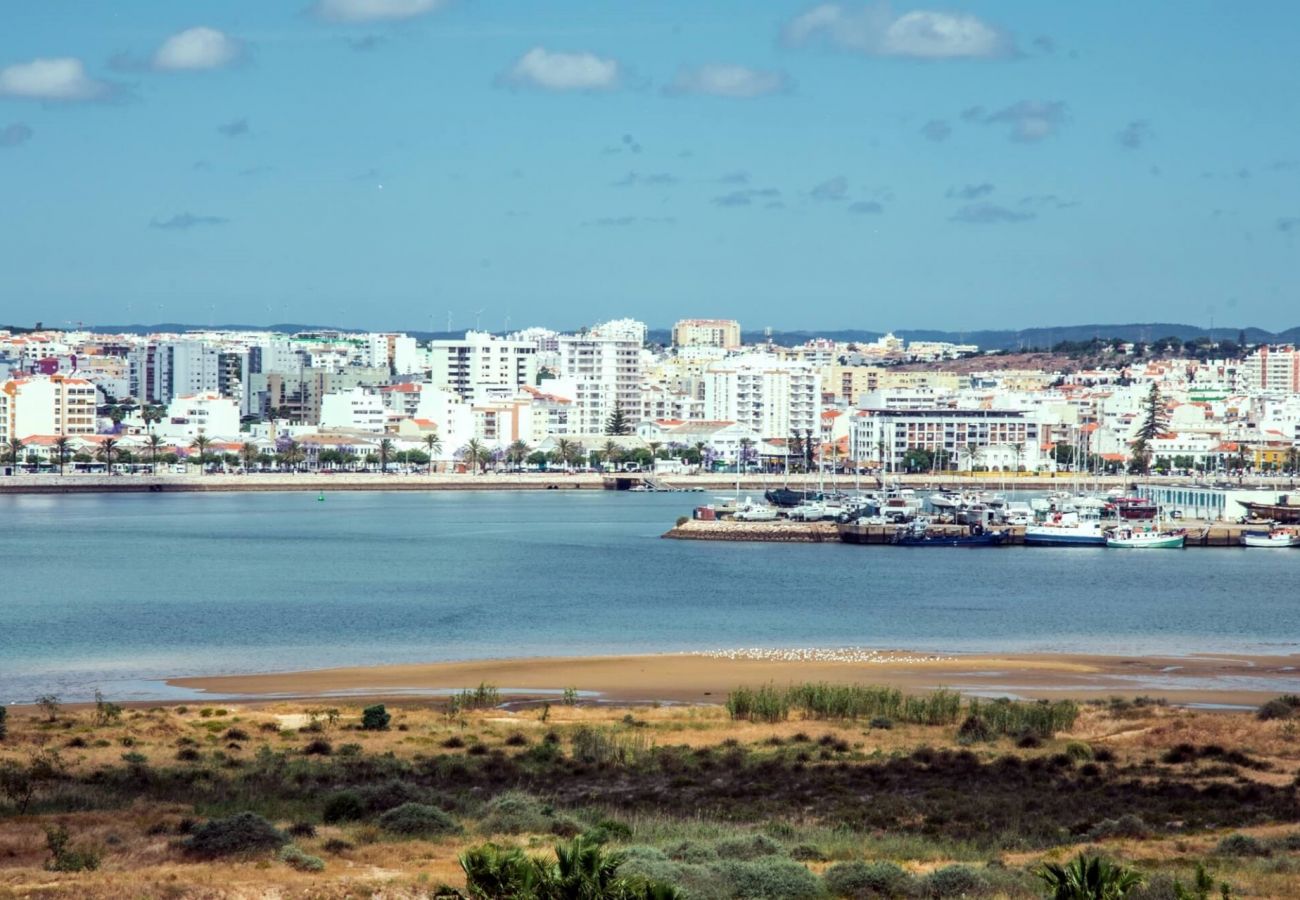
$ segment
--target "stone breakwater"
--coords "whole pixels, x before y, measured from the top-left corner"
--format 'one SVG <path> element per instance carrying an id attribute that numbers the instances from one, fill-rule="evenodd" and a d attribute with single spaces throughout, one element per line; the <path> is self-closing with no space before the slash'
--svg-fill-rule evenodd
<path id="1" fill-rule="evenodd" d="M 919 663 L 949 661 L 956 657 L 928 654 L 919 654 L 896 650 L 880 650 L 857 647 L 837 648 L 758 648 L 724 649 L 693 652 L 689 655 L 714 659 L 771 661 L 776 662 L 818 662 L 880 664 Z"/>
<path id="2" fill-rule="evenodd" d="M 678 524 L 661 537 L 685 540 L 729 541 L 744 542 L 797 542 L 808 543 L 839 542 L 839 537 L 835 522 L 800 523 L 787 521 L 769 522 L 702 521 L 690 520 Z"/>

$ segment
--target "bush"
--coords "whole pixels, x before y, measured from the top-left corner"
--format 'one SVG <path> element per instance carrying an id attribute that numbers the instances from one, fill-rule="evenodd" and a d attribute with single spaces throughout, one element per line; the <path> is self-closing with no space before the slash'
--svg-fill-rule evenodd
<path id="1" fill-rule="evenodd" d="M 322 816 L 323 820 L 327 823 L 333 823 L 363 819 L 368 812 L 365 804 L 357 793 L 353 791 L 341 791 L 330 796 L 325 805 Z"/>
<path id="2" fill-rule="evenodd" d="M 884 861 L 870 863 L 857 861 L 834 865 L 825 872 L 824 877 L 827 888 L 834 896 L 856 900 L 860 898 L 891 898 L 908 896 L 911 891 L 912 876 L 896 864 Z"/>
<path id="3" fill-rule="evenodd" d="M 7 734 L 7 708 L 0 703 L 0 740 L 4 740 Z"/>
<path id="4" fill-rule="evenodd" d="M 687 863 L 704 863 L 717 859 L 717 853 L 712 847 L 689 840 L 685 840 L 666 851 L 670 859 Z"/>
<path id="5" fill-rule="evenodd" d="M 757 834 L 751 836 L 721 839 L 714 844 L 715 853 L 719 858 L 734 860 L 751 860 L 766 856 L 783 855 L 783 849 L 780 844 L 765 835 Z"/>
<path id="6" fill-rule="evenodd" d="M 730 885 L 733 896 L 756 900 L 810 900 L 824 896 L 820 880 L 804 866 L 786 858 L 769 857 L 753 861 L 724 861 L 716 864 L 716 870 Z"/>
<path id="7" fill-rule="evenodd" d="M 922 880 L 921 893 L 924 897 L 936 898 L 950 898 L 981 895 L 985 889 L 985 879 L 977 870 L 961 865 L 950 865 L 932 872 Z"/>
<path id="8" fill-rule="evenodd" d="M 229 817 L 211 820 L 195 828 L 182 845 L 187 852 L 195 856 L 210 858 L 275 850 L 288 843 L 288 837 L 264 818 L 251 812 L 244 812 Z"/>
<path id="9" fill-rule="evenodd" d="M 505 745 L 510 746 L 527 746 L 529 742 L 527 737 L 522 732 L 513 732 L 504 741 Z"/>
<path id="10" fill-rule="evenodd" d="M 287 845 L 279 853 L 279 859 L 298 871 L 315 872 L 323 871 L 325 864 L 321 858 L 307 854 L 299 848 L 293 845 Z"/>
<path id="11" fill-rule="evenodd" d="M 292 837 L 307 838 L 315 837 L 317 830 L 315 825 L 309 822 L 300 821 L 294 823 L 287 829 L 287 833 Z"/>
<path id="12" fill-rule="evenodd" d="M 490 802 L 479 826 L 484 834 L 506 834 L 545 833 L 551 830 L 554 812 L 535 797 L 523 792 L 511 791 L 499 795 Z"/>
<path id="13" fill-rule="evenodd" d="M 464 748 L 466 744 L 463 738 L 457 735 L 453 735 L 445 739 L 441 744 L 442 747 L 448 749 L 459 749 Z"/>
<path id="14" fill-rule="evenodd" d="M 367 811 L 375 813 L 383 812 L 406 803 L 424 803 L 430 801 L 429 792 L 420 787 L 412 785 L 399 779 L 389 779 L 389 780 L 357 789 L 356 794 Z"/>
<path id="15" fill-rule="evenodd" d="M 1253 857 L 1268 856 L 1270 852 L 1267 846 L 1258 840 L 1248 835 L 1237 833 L 1228 836 L 1220 840 L 1216 848 L 1216 853 L 1223 856 L 1244 857 Z"/>
<path id="16" fill-rule="evenodd" d="M 995 737 L 994 731 L 980 715 L 970 714 L 962 723 L 958 730 L 957 741 L 962 744 L 993 741 Z"/>
<path id="17" fill-rule="evenodd" d="M 871 719 L 869 723 L 869 728 L 875 730 L 890 730 L 893 726 L 893 720 L 884 716 L 878 716 Z"/>
<path id="18" fill-rule="evenodd" d="M 197 762 L 202 758 L 200 753 L 197 749 L 190 747 L 184 747 L 177 752 L 176 759 L 183 762 Z"/>
<path id="19" fill-rule="evenodd" d="M 249 738 L 249 734 L 241 728 L 235 727 L 231 727 L 225 731 L 224 736 L 227 740 L 238 741 L 247 741 Z"/>
<path id="20" fill-rule="evenodd" d="M 437 807 L 420 803 L 408 802 L 389 810 L 380 816 L 378 820 L 379 826 L 387 831 L 405 836 L 431 837 L 458 832 L 461 827 L 446 813 Z"/>
<path id="21" fill-rule="evenodd" d="M 1256 715 L 1257 719 L 1264 721 L 1278 719 L 1290 719 L 1295 711 L 1295 707 L 1281 698 L 1276 698 L 1267 702 L 1258 708 Z"/>
<path id="22" fill-rule="evenodd" d="M 1073 759 L 1077 761 L 1090 761 L 1095 757 L 1091 746 L 1086 743 L 1079 741 L 1070 741 L 1064 749 L 1064 752 Z"/>
<path id="23" fill-rule="evenodd" d="M 1116 819 L 1104 819 L 1091 828 L 1087 835 L 1090 840 L 1101 840 L 1111 838 L 1140 838 L 1148 835 L 1151 831 L 1140 816 L 1131 813 L 1122 815 Z"/>
<path id="24" fill-rule="evenodd" d="M 92 871 L 98 869 L 100 862 L 100 854 L 92 849 L 73 849 L 70 845 L 70 836 L 65 827 L 46 827 L 47 848 L 51 854 L 51 859 L 46 862 L 45 869 L 49 871 L 66 872 Z"/>
<path id="25" fill-rule="evenodd" d="M 317 755 L 328 756 L 332 754 L 333 748 L 329 741 L 322 739 L 314 739 L 304 746 L 302 753 L 305 755 Z"/>
<path id="26" fill-rule="evenodd" d="M 376 704 L 363 709 L 361 726 L 362 730 L 382 731 L 387 729 L 391 720 L 391 716 L 383 704 Z"/>
<path id="27" fill-rule="evenodd" d="M 790 849 L 788 854 L 790 858 L 797 861 L 810 862 L 820 862 L 825 861 L 829 858 L 824 851 L 818 846 L 811 844 L 798 844 Z"/>
<path id="28" fill-rule="evenodd" d="M 350 850 L 355 849 L 355 845 L 348 841 L 340 838 L 330 838 L 325 841 L 322 848 L 327 852 L 335 854 L 346 852 Z"/>

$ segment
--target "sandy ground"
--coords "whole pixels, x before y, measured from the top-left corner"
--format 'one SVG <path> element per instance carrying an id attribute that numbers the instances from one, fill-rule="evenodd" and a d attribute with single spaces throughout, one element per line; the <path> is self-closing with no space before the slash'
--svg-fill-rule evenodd
<path id="1" fill-rule="evenodd" d="M 215 697 L 259 699 L 337 696 L 388 698 L 423 696 L 491 683 L 506 697 L 547 697 L 571 687 L 607 702 L 721 702 L 735 686 L 812 681 L 893 685 L 911 692 L 949 686 L 972 695 L 1086 699 L 1098 697 L 1147 695 L 1163 697 L 1174 703 L 1248 707 L 1281 693 L 1300 692 L 1300 657 L 1201 656 L 1172 658 L 1069 655 L 979 655 L 939 656 L 902 652 L 777 651 L 713 656 L 682 654 L 488 660 L 213 677 L 175 678 L 167 683 L 210 693 Z"/>

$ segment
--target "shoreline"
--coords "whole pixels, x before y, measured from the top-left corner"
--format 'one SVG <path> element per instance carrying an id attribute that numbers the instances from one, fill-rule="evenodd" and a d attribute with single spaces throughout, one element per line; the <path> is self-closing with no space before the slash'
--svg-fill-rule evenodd
<path id="1" fill-rule="evenodd" d="M 815 681 L 885 685 L 916 693 L 946 687 L 973 696 L 1086 700 L 1147 695 L 1164 698 L 1173 704 L 1226 708 L 1252 708 L 1279 694 L 1300 692 L 1300 656 L 1252 656 L 1205 654 L 1184 657 L 1069 654 L 948 654 L 899 651 L 722 651 L 710 654 L 690 653 L 473 660 L 364 667 L 348 667 L 277 673 L 166 678 L 167 687 L 186 689 L 205 699 L 256 702 L 320 699 L 426 701 L 484 683 L 498 686 L 503 700 L 556 700 L 565 689 L 577 689 L 584 699 L 616 704 L 661 703 L 720 704 L 735 687 Z"/>

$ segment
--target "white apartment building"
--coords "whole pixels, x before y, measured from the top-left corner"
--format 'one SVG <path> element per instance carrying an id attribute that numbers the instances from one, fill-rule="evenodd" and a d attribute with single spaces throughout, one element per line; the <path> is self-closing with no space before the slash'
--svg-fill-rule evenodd
<path id="1" fill-rule="evenodd" d="M 198 394 L 176 397 L 168 405 L 166 417 L 154 426 L 155 433 L 168 440 L 184 444 L 199 436 L 236 438 L 240 433 L 240 421 L 239 406 L 235 400 L 213 392 L 203 392 Z"/>
<path id="2" fill-rule="evenodd" d="M 704 394 L 704 419 L 735 422 L 751 429 L 766 438 L 785 438 L 794 433 L 820 433 L 821 394 L 819 373 L 814 366 L 759 354 L 731 357 L 710 365 L 703 374 Z"/>
<path id="3" fill-rule="evenodd" d="M 641 416 L 642 340 L 630 335 L 635 330 L 620 323 L 610 323 L 620 327 L 609 329 L 609 333 L 622 336 L 602 336 L 594 329 L 586 334 L 562 335 L 559 340 L 561 380 L 573 390 L 564 392 L 574 401 L 570 416 L 571 433 L 604 433 L 609 419 L 616 409 L 621 409 L 631 427 L 636 425 Z"/>
<path id="4" fill-rule="evenodd" d="M 384 433 L 389 417 L 389 411 L 380 392 L 373 389 L 358 386 L 344 391 L 328 392 L 322 397 L 319 427 L 323 430 L 330 429 Z"/>
<path id="5" fill-rule="evenodd" d="M 955 409 L 863 409 L 853 414 L 849 432 L 849 455 L 854 461 L 881 463 L 894 472 L 902 469 L 907 451 L 917 448 L 931 452 L 942 450 L 947 454 L 951 467 L 969 467 L 968 448 L 978 448 L 976 465 L 1014 469 L 1019 465 L 1033 472 L 1041 463 L 1040 423 L 1022 410 Z"/>
<path id="6" fill-rule="evenodd" d="M 683 319 L 675 324 L 672 333 L 672 345 L 677 348 L 700 347 L 710 347 L 728 350 L 738 349 L 741 345 L 741 331 L 739 322 L 735 320 L 715 319 Z"/>
<path id="7" fill-rule="evenodd" d="M 1300 394 L 1300 350 L 1290 345 L 1262 346 L 1244 360 L 1239 369 L 1239 390 L 1253 392 L 1287 393 Z"/>
<path id="8" fill-rule="evenodd" d="M 430 343 L 431 379 L 435 386 L 451 390 L 470 402 L 484 402 L 491 396 L 512 396 L 522 387 L 537 383 L 537 344 L 526 340 L 508 340 L 483 332 L 469 331 L 463 340 L 439 340 Z"/>
<path id="9" fill-rule="evenodd" d="M 21 439 L 34 435 L 59 436 L 95 434 L 96 387 L 88 380 L 60 375 L 47 376 L 32 376 L 7 381 L 0 388 L 0 442 L 16 438 Z"/>

